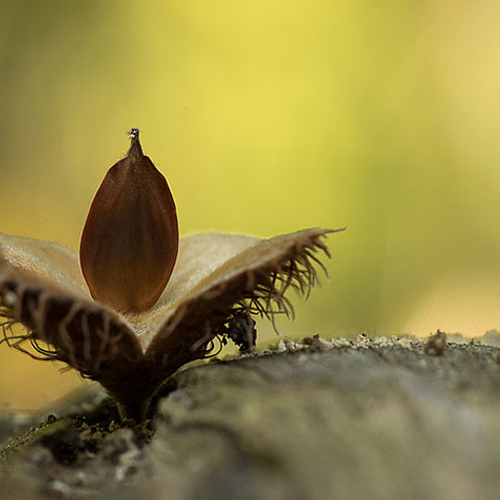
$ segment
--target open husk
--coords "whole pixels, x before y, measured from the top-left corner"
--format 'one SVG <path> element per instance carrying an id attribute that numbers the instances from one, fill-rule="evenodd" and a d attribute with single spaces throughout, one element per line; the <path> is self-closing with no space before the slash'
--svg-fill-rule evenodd
<path id="1" fill-rule="evenodd" d="M 105 386 L 118 403 L 124 415 L 143 420 L 150 399 L 163 381 L 186 362 L 205 357 L 210 351 L 215 337 L 223 332 L 225 325 L 237 310 L 270 317 L 277 313 L 293 314 L 287 292 L 292 288 L 305 297 L 317 282 L 316 268 L 322 267 L 318 252 L 329 253 L 322 238 L 333 230 L 309 229 L 264 240 L 242 235 L 212 233 L 191 235 L 181 239 L 178 260 L 170 281 L 157 303 L 148 310 L 140 313 L 122 313 L 93 300 L 80 273 L 77 254 L 58 245 L 25 238 L 0 234 L 0 310 L 4 342 L 35 357 L 60 360 Z M 18 322 L 23 328 L 13 328 Z"/>

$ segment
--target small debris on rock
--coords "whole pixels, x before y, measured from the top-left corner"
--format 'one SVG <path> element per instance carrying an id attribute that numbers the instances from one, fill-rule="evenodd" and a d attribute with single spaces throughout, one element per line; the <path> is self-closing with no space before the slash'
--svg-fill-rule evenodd
<path id="1" fill-rule="evenodd" d="M 347 339 L 342 337 L 343 338 L 333 339 L 332 342 L 333 347 L 340 348 L 348 348 L 352 347 L 352 346 L 351 342 Z"/>
<path id="2" fill-rule="evenodd" d="M 327 350 L 332 349 L 333 345 L 331 341 L 332 340 L 328 341 L 321 338 L 319 334 L 317 334 L 311 337 L 305 337 L 302 342 L 309 347 L 309 350 L 317 352 L 322 352 Z"/>
<path id="3" fill-rule="evenodd" d="M 424 349 L 426 354 L 436 355 L 439 356 L 443 355 L 445 350 L 447 346 L 447 341 L 446 334 L 438 329 L 436 333 L 430 336 L 425 345 Z"/>
<path id="4" fill-rule="evenodd" d="M 279 340 L 277 344 L 269 346 L 270 351 L 275 352 L 294 352 L 306 349 L 309 346 L 302 340 L 292 340 L 286 337 Z"/>
<path id="5" fill-rule="evenodd" d="M 352 344 L 352 348 L 356 349 L 360 348 L 367 349 L 371 347 L 372 341 L 365 333 L 360 333 L 356 338 Z"/>

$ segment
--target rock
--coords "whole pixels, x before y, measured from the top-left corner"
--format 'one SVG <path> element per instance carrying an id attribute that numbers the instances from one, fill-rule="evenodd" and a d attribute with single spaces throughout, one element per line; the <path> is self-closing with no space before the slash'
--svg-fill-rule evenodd
<path id="1" fill-rule="evenodd" d="M 44 498 L 86 498 L 150 500 L 217 499 L 253 500 L 356 499 L 443 499 L 498 498 L 500 479 L 497 472 L 500 462 L 500 349 L 492 346 L 447 342 L 445 349 L 429 349 L 422 340 L 394 337 L 371 340 L 365 335 L 353 340 L 325 340 L 313 336 L 299 341 L 284 341 L 260 354 L 185 369 L 175 377 L 175 390 L 159 400 L 154 421 L 141 426 L 116 424 L 108 405 L 105 419 L 99 421 L 99 410 L 94 407 L 93 418 L 85 422 L 81 415 L 65 416 L 60 410 L 55 421 L 32 429 L 30 438 L 21 446 L 3 446 L 2 499 L 14 494 Z"/>

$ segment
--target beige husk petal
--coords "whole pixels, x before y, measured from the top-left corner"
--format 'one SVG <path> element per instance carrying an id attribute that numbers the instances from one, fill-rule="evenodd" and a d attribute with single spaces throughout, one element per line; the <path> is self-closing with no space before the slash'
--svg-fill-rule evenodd
<path id="1" fill-rule="evenodd" d="M 59 287 L 74 296 L 75 295 L 84 300 L 92 301 L 88 288 L 83 279 L 78 261 L 77 254 L 71 250 L 55 243 L 37 240 L 30 238 L 8 235 L 0 233 L 0 262 L 3 261 L 16 270 L 23 271 L 46 281 L 52 285 Z"/>
<path id="2" fill-rule="evenodd" d="M 87 375 L 123 360 L 133 360 L 141 356 L 140 345 L 130 328 L 116 313 L 103 307 L 92 300 L 80 272 L 76 254 L 68 249 L 56 244 L 32 239 L 0 234 L 0 316 L 5 319 L 0 323 L 3 333 L 3 342 L 39 359 L 60 359 Z M 23 325 L 25 331 L 13 328 L 16 323 Z M 25 341 L 30 341 L 33 349 L 24 348 Z M 50 346 L 49 350 L 40 345 L 39 340 Z"/>
<path id="3" fill-rule="evenodd" d="M 287 263 L 291 261 L 308 265 L 313 258 L 305 253 L 320 248 L 327 251 L 320 239 L 332 230 L 310 229 L 298 232 L 266 239 L 253 238 L 249 236 L 213 233 L 196 235 L 186 238 L 187 247 L 181 247 L 180 256 L 176 275 L 160 300 L 158 309 L 152 313 L 155 323 L 150 332 L 141 337 L 141 343 L 146 351 L 155 348 L 149 343 L 157 344 L 165 341 L 174 330 L 183 327 L 182 316 L 205 316 L 212 310 L 216 313 L 221 309 L 227 308 L 227 302 L 232 306 L 239 303 L 243 298 L 257 297 L 258 288 L 276 273 L 281 278 L 289 278 Z M 190 260 L 184 261 L 183 256 L 184 250 L 192 251 L 195 244 L 198 249 L 196 265 L 192 265 Z M 278 284 L 269 290 L 268 297 L 278 302 L 283 294 L 278 292 Z M 199 248 L 211 249 L 200 254 Z M 266 312 L 272 313 L 269 303 Z M 182 293 L 176 294 L 179 289 Z"/>
<path id="4" fill-rule="evenodd" d="M 180 356 L 196 358 L 198 349 L 202 348 L 220 332 L 223 325 L 234 309 L 242 309 L 250 313 L 263 315 L 271 318 L 276 313 L 293 314 L 293 309 L 285 294 L 290 287 L 307 296 L 311 287 L 318 283 L 314 263 L 325 269 L 314 253 L 321 250 L 329 256 L 327 248 L 322 240 L 328 233 L 342 230 L 333 230 L 313 228 L 264 240 L 233 235 L 207 234 L 202 236 L 208 241 L 225 240 L 226 245 L 232 237 L 242 250 L 221 264 L 209 274 L 203 273 L 177 301 L 162 311 L 149 342 L 141 342 L 146 348 L 146 356 L 158 362 L 160 355 L 166 364 L 177 364 Z"/>

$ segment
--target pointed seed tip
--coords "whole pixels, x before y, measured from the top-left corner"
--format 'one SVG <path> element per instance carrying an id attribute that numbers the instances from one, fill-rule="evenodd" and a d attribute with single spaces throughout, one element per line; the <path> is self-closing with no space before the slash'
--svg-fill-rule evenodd
<path id="1" fill-rule="evenodd" d="M 128 132 L 128 134 L 132 140 L 137 139 L 138 139 L 139 133 L 140 132 L 138 128 L 131 128 Z"/>
<path id="2" fill-rule="evenodd" d="M 133 154 L 141 156 L 143 155 L 142 148 L 139 139 L 139 132 L 140 132 L 138 128 L 131 128 L 128 132 L 128 134 L 131 140 L 131 145 L 129 150 L 128 155 L 132 155 Z"/>

